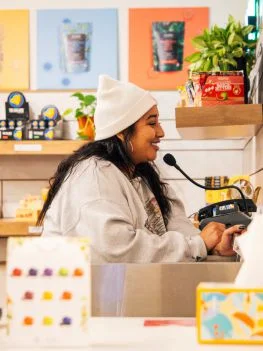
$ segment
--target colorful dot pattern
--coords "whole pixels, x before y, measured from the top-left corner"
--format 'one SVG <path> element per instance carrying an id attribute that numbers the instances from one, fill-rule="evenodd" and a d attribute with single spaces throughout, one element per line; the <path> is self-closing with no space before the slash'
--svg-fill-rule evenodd
<path id="1" fill-rule="evenodd" d="M 42 300 L 46 300 L 48 301 L 56 299 L 52 291 L 45 291 L 40 295 L 42 296 Z M 35 295 L 34 292 L 28 290 L 27 292 L 26 290 L 22 296 L 22 300 L 33 300 L 35 299 Z M 63 291 L 60 295 L 60 300 L 72 300 L 73 297 L 73 293 L 69 291 Z"/>
<path id="2" fill-rule="evenodd" d="M 49 326 L 49 327 L 54 325 L 65 326 L 69 326 L 73 324 L 73 320 L 72 318 L 68 316 L 64 316 L 59 320 L 56 321 L 52 316 L 44 316 L 37 320 L 36 320 L 31 316 L 25 316 L 23 319 L 22 324 L 23 326 L 28 327 L 38 324 L 40 324 L 44 326 Z"/>
<path id="3" fill-rule="evenodd" d="M 51 277 L 56 275 L 62 277 L 83 277 L 84 275 L 84 270 L 81 268 L 77 267 L 72 270 L 67 269 L 69 268 L 63 267 L 59 268 L 56 272 L 51 268 L 46 268 L 42 271 L 39 270 L 33 267 L 28 269 L 28 271 L 22 270 L 22 269 L 18 267 L 14 267 L 11 272 L 11 276 L 14 277 L 21 277 L 26 275 L 30 277 L 35 277 L 40 276 Z"/>

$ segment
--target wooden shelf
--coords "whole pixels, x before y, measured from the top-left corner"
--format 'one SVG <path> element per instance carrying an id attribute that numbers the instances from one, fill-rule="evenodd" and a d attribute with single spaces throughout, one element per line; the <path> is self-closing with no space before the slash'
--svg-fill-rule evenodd
<path id="1" fill-rule="evenodd" d="M 25 236 L 30 235 L 30 236 L 34 235 L 39 236 L 41 228 L 37 227 L 35 227 L 35 222 L 31 221 L 21 220 L 13 218 L 1 218 L 0 221 L 0 237 L 19 236 Z M 39 231 L 38 233 L 36 232 Z"/>
<path id="2" fill-rule="evenodd" d="M 207 139 L 230 138 L 251 137 L 255 135 L 263 123 L 262 104 L 243 104 L 241 105 L 220 105 L 204 107 L 192 107 L 176 108 L 176 127 L 181 136 L 186 139 Z"/>
<path id="3" fill-rule="evenodd" d="M 38 140 L 33 141 L 29 140 L 17 141 L 10 140 L 6 141 L 0 140 L 0 156 L 5 155 L 67 155 L 71 153 L 76 150 L 86 142 L 82 140 L 63 140 L 41 141 L 36 141 Z"/>

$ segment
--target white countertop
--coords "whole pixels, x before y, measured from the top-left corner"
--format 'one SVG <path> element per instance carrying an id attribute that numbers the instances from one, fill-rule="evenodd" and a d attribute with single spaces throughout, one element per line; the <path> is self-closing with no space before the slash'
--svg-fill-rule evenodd
<path id="1" fill-rule="evenodd" d="M 137 350 L 142 351 L 147 350 L 155 351 L 159 350 L 164 351 L 168 350 L 179 351 L 217 351 L 221 350 L 226 351 L 246 351 L 255 350 L 253 351 L 263 350 L 263 346 L 250 346 L 246 345 L 242 346 L 236 345 L 199 345 L 196 338 L 196 329 L 192 326 L 180 326 L 176 325 L 164 326 L 144 326 L 145 319 L 143 318 L 93 317 L 90 322 L 90 332 L 85 350 L 112 351 L 120 351 Z M 6 336 L 5 338 L 3 329 L 0 334 L 0 350 L 13 351 L 18 349 L 6 346 Z M 66 351 L 76 351 L 84 348 L 67 348 Z M 42 350 L 40 347 L 27 349 L 25 350 L 36 351 Z M 58 350 L 58 348 L 45 348 L 45 350 L 53 351 Z M 65 350 L 65 346 L 61 349 Z"/>

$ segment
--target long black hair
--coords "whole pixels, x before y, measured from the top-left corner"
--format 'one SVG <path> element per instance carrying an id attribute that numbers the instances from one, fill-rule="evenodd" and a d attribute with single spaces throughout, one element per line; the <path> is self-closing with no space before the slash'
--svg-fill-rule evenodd
<path id="1" fill-rule="evenodd" d="M 47 211 L 63 183 L 70 175 L 75 167 L 82 161 L 96 155 L 100 159 L 106 160 L 111 162 L 118 168 L 129 178 L 140 176 L 142 179 L 152 191 L 158 203 L 164 219 L 165 225 L 167 225 L 171 209 L 170 199 L 166 196 L 166 188 L 167 184 L 161 181 L 159 175 L 158 171 L 154 164 L 155 163 L 147 162 L 141 163 L 135 166 L 134 165 L 127 151 L 130 138 L 134 130 L 134 124 L 125 130 L 125 141 L 124 143 L 116 136 L 103 140 L 86 143 L 71 155 L 60 163 L 53 177 L 49 181 L 50 187 L 47 198 L 37 220 L 37 226 L 42 224 Z M 131 169 L 133 171 L 131 177 Z"/>

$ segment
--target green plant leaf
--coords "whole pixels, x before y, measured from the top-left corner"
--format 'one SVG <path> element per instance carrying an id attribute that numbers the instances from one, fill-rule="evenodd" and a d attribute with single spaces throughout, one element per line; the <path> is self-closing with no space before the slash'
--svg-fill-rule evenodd
<path id="1" fill-rule="evenodd" d="M 75 114 L 75 118 L 78 118 L 84 115 L 83 111 L 80 109 L 76 109 Z"/>
<path id="2" fill-rule="evenodd" d="M 205 61 L 203 68 L 204 66 L 204 71 L 209 71 L 212 66 L 211 61 L 210 59 L 207 59 L 206 62 Z"/>
<path id="3" fill-rule="evenodd" d="M 236 34 L 235 33 L 231 33 L 228 38 L 228 42 L 227 40 L 228 45 L 231 45 L 233 42 Z"/>
<path id="4" fill-rule="evenodd" d="M 88 106 L 95 102 L 96 98 L 94 95 L 86 95 L 84 98 L 85 107 L 86 106 Z"/>
<path id="5" fill-rule="evenodd" d="M 94 116 L 95 112 L 95 107 L 92 107 L 91 112 L 90 110 L 90 115 L 93 116 Z"/>
<path id="6" fill-rule="evenodd" d="M 222 60 L 224 64 L 228 64 L 235 67 L 237 66 L 237 62 L 233 59 L 229 58 L 226 58 Z"/>
<path id="7" fill-rule="evenodd" d="M 216 40 L 212 40 L 211 43 L 215 49 L 216 49 L 223 46 L 223 45 L 222 41 Z"/>
<path id="8" fill-rule="evenodd" d="M 193 54 L 186 57 L 185 60 L 185 61 L 189 62 L 194 63 L 200 60 L 201 54 L 200 52 L 197 52 L 193 53 Z"/>
<path id="9" fill-rule="evenodd" d="M 216 55 L 215 54 L 212 58 L 212 62 L 214 67 L 218 67 L 218 63 L 219 59 L 218 61 L 218 56 Z"/>
<path id="10" fill-rule="evenodd" d="M 243 43 L 243 39 L 240 36 L 233 32 L 234 33 L 231 33 L 228 39 L 228 43 L 231 47 L 231 45 L 241 44 Z"/>
<path id="11" fill-rule="evenodd" d="M 65 110 L 62 114 L 63 117 L 68 115 L 72 113 L 73 111 L 73 109 L 71 108 L 69 108 Z"/>
<path id="12" fill-rule="evenodd" d="M 216 35 L 220 35 L 221 33 L 221 32 L 220 28 L 216 25 L 214 25 L 212 29 L 212 30 L 215 34 Z"/>
<path id="13" fill-rule="evenodd" d="M 246 36 L 254 30 L 254 26 L 252 25 L 246 25 L 248 26 L 244 26 L 242 29 L 242 35 L 245 36 Z"/>
<path id="14" fill-rule="evenodd" d="M 212 69 L 212 71 L 216 72 L 220 71 L 220 67 L 218 66 L 214 66 Z"/>
<path id="15" fill-rule="evenodd" d="M 236 23 L 236 22 L 233 16 L 231 15 L 229 15 L 228 19 L 228 23 L 232 24 L 235 23 Z"/>
<path id="16" fill-rule="evenodd" d="M 209 30 L 207 29 L 205 29 L 203 33 L 203 37 L 205 42 L 210 41 L 211 37 L 211 34 Z"/>
<path id="17" fill-rule="evenodd" d="M 201 59 L 195 63 L 191 64 L 190 67 L 191 71 L 198 71 L 202 70 L 203 64 L 204 64 L 204 60 L 202 59 Z"/>
<path id="18" fill-rule="evenodd" d="M 232 55 L 235 57 L 239 57 L 238 58 L 243 56 L 244 53 L 242 48 L 240 47 L 238 48 L 237 48 L 232 51 Z"/>
<path id="19" fill-rule="evenodd" d="M 224 56 L 226 52 L 226 48 L 224 47 L 223 47 L 217 51 L 218 55 L 221 57 L 223 57 Z"/>
<path id="20" fill-rule="evenodd" d="M 226 32 L 227 36 L 231 35 L 231 34 L 235 33 L 235 28 L 234 30 L 235 26 L 234 23 L 229 23 L 229 25 L 227 27 Z"/>
<path id="21" fill-rule="evenodd" d="M 195 47 L 198 49 L 202 49 L 202 48 L 206 47 L 206 44 L 204 40 L 203 36 L 197 36 L 192 39 L 192 43 L 194 46 Z"/>
<path id="22" fill-rule="evenodd" d="M 212 56 L 217 55 L 217 51 L 215 50 L 214 50 L 210 49 L 212 50 L 207 50 L 206 53 L 206 57 L 214 57 Z"/>
<path id="23" fill-rule="evenodd" d="M 80 101 L 84 101 L 84 96 L 81 92 L 77 92 L 71 95 L 73 97 L 77 97 Z"/>

